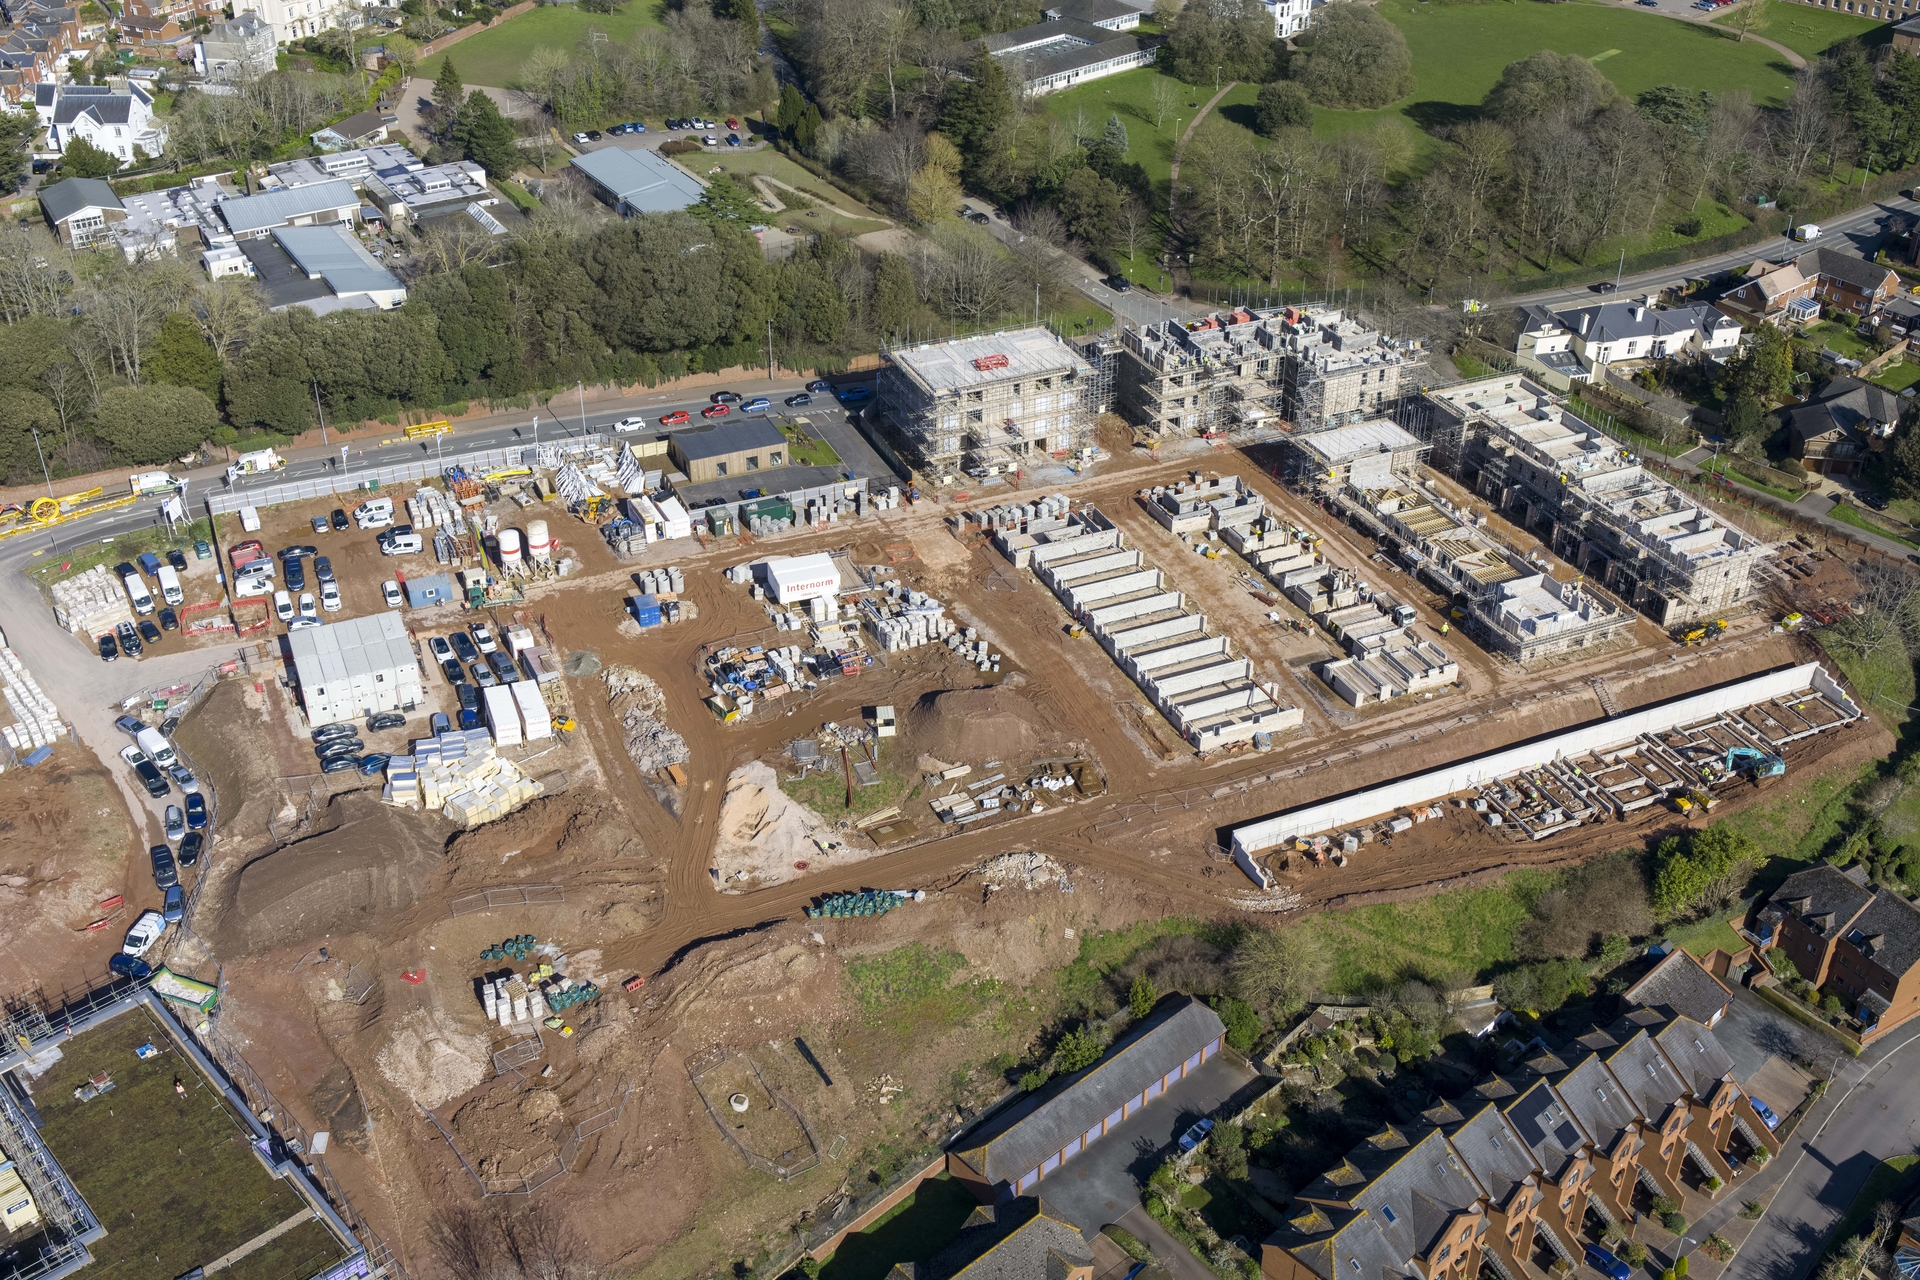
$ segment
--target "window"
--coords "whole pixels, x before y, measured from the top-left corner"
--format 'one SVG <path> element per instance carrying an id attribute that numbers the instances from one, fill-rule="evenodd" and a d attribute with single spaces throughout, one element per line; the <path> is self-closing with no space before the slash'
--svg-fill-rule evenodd
<path id="1" fill-rule="evenodd" d="M 1451 1245 L 1443 1246 L 1436 1256 L 1436 1262 L 1444 1262 L 1449 1256 L 1451 1252 Z"/>
<path id="2" fill-rule="evenodd" d="M 728 465 L 724 462 L 718 462 L 715 466 L 715 471 L 716 477 L 724 477 L 728 475 Z"/>
<path id="3" fill-rule="evenodd" d="M 758 455 L 748 455 L 745 460 L 745 469 L 749 472 L 753 472 L 759 469 L 760 464 Z"/>
<path id="4" fill-rule="evenodd" d="M 782 451 L 778 450 L 771 450 L 768 455 L 768 466 L 777 466 L 782 465 L 783 461 Z"/>
<path id="5" fill-rule="evenodd" d="M 940 417 L 940 426 L 944 429 L 956 429 L 959 424 L 959 414 L 947 414 Z"/>
<path id="6" fill-rule="evenodd" d="M 1386 1205 L 1382 1205 L 1382 1211 L 1383 1215 L 1390 1224 L 1398 1222 L 1397 1216 L 1392 1208 Z"/>

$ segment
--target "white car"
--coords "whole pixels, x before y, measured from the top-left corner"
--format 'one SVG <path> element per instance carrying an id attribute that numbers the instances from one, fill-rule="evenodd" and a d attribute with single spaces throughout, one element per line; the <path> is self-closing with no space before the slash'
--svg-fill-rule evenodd
<path id="1" fill-rule="evenodd" d="M 645 417 L 627 417 L 613 423 L 611 428 L 614 433 L 622 434 L 642 431 L 650 425 Z"/>
<path id="2" fill-rule="evenodd" d="M 148 758 L 137 745 L 129 745 L 119 752 L 120 757 L 131 767 L 136 767 L 141 763 L 146 762 Z"/>
<path id="3" fill-rule="evenodd" d="M 166 930 L 166 922 L 160 910 L 147 909 L 139 916 L 127 932 L 122 948 L 123 954 L 135 957 L 143 956 L 160 938 Z"/>
<path id="4" fill-rule="evenodd" d="M 434 661 L 438 663 L 443 663 L 454 656 L 451 647 L 445 638 L 440 636 L 431 636 L 429 640 L 429 649 Z"/>
<path id="5" fill-rule="evenodd" d="M 469 630 L 476 647 L 481 654 L 493 654 L 498 647 L 487 626 L 483 624 L 477 623 L 470 626 Z"/>
<path id="6" fill-rule="evenodd" d="M 292 599 L 288 592 L 284 590 L 276 590 L 273 595 L 274 612 L 278 620 L 284 623 L 289 622 L 296 616 Z"/>
<path id="7" fill-rule="evenodd" d="M 320 597 L 321 607 L 327 611 L 339 611 L 342 607 L 342 599 L 336 582 L 329 581 L 321 584 L 320 591 Z"/>
<path id="8" fill-rule="evenodd" d="M 288 631 L 319 627 L 325 625 L 316 617 L 297 617 L 286 624 Z"/>
<path id="9" fill-rule="evenodd" d="M 389 580 L 382 583 L 381 589 L 386 607 L 393 609 L 401 608 L 405 601 L 397 581 Z"/>
<path id="10" fill-rule="evenodd" d="M 718 140 L 713 134 L 707 134 L 702 137 L 702 144 L 708 147 L 716 147 L 720 144 Z"/>
<path id="11" fill-rule="evenodd" d="M 298 608 L 299 616 L 304 619 L 317 619 L 317 608 L 314 595 L 309 592 L 301 592 L 298 601 Z"/>
<path id="12" fill-rule="evenodd" d="M 577 132 L 572 135 L 572 141 L 578 144 L 587 144 L 590 140 L 585 132 Z"/>

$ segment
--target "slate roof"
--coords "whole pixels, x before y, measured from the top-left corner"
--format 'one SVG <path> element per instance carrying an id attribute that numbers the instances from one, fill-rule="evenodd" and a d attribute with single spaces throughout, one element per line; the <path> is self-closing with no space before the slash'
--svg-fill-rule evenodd
<path id="1" fill-rule="evenodd" d="M 55 222 L 63 221 L 88 208 L 124 210 L 123 204 L 108 182 L 102 179 L 84 178 L 69 178 L 44 189 L 39 193 L 42 206 L 49 218 Z"/>
<path id="2" fill-rule="evenodd" d="M 1578 1150 L 1590 1141 L 1590 1136 L 1578 1120 L 1577 1113 L 1548 1081 L 1540 1078 L 1511 1101 L 1502 1103 L 1502 1110 L 1513 1129 L 1528 1146 L 1537 1164 L 1552 1178 L 1557 1179 Z"/>
<path id="3" fill-rule="evenodd" d="M 1354 1149 L 1340 1164 L 1298 1192 L 1295 1199 L 1319 1211 L 1294 1219 L 1294 1229 L 1322 1238 L 1292 1246 L 1294 1254 L 1331 1280 L 1329 1270 L 1341 1254 L 1361 1255 L 1362 1272 L 1375 1267 L 1374 1275 L 1400 1273 L 1399 1263 L 1429 1253 L 1456 1214 L 1472 1210 L 1485 1195 L 1439 1128 L 1405 1131 L 1389 1127 Z"/>
<path id="4" fill-rule="evenodd" d="M 588 152 L 573 159 L 570 163 L 621 202 L 638 212 L 671 212 L 681 210 L 699 202 L 706 192 L 697 179 L 654 151 L 614 146 Z"/>
<path id="5" fill-rule="evenodd" d="M 990 52 L 996 54 L 1020 49 L 1050 41 L 1068 38 L 1078 39 L 1090 44 L 1098 44 L 1116 38 L 1113 31 L 1073 17 L 1064 17 L 1060 20 L 1043 22 L 1014 30 L 986 35 L 979 43 Z"/>
<path id="6" fill-rule="evenodd" d="M 1872 900 L 1873 892 L 1864 885 L 1864 870 L 1856 866 L 1852 871 L 1860 873 L 1858 878 L 1829 863 L 1824 863 L 1789 876 L 1771 896 L 1768 906 L 1783 913 L 1792 915 L 1805 927 L 1823 939 L 1830 940 L 1842 936 Z"/>
<path id="7" fill-rule="evenodd" d="M 761 448 L 781 446 L 786 439 L 778 428 L 764 417 L 748 416 L 737 420 L 716 422 L 697 428 L 675 432 L 670 435 L 670 445 L 689 461 L 729 456 L 739 452 Z"/>
<path id="8" fill-rule="evenodd" d="M 1878 291 L 1885 287 L 1889 277 L 1897 276 L 1890 268 L 1870 262 L 1863 258 L 1826 248 L 1816 248 L 1795 258 L 1792 263 L 1806 276 L 1816 274 L 1845 282 L 1866 293 Z"/>
<path id="9" fill-rule="evenodd" d="M 1883 888 L 1876 893 L 1872 902 L 1853 922 L 1853 927 L 1847 934 L 1848 941 L 1881 968 L 1898 977 L 1909 971 L 1920 958 L 1920 910 L 1893 891 Z"/>
<path id="10" fill-rule="evenodd" d="M 1605 1057 L 1607 1067 L 1622 1088 L 1626 1090 L 1640 1116 L 1650 1122 L 1659 1123 L 1674 1103 L 1685 1091 L 1685 1083 L 1645 1031 L 1641 1030 Z"/>
<path id="11" fill-rule="evenodd" d="M 888 1280 L 1063 1280 L 1074 1268 L 1094 1265 L 1094 1255 L 1082 1233 L 1052 1213 L 1044 1201 L 1033 1197 L 1020 1197 L 1000 1205 L 978 1207 L 969 1216 L 954 1241 L 928 1261 L 898 1263 L 888 1274 Z"/>
<path id="12" fill-rule="evenodd" d="M 53 124 L 58 125 L 70 124 L 84 114 L 92 115 L 100 124 L 131 124 L 133 100 L 137 97 L 150 107 L 152 99 L 136 84 L 123 91 L 101 86 L 63 85 L 53 97 Z"/>
<path id="13" fill-rule="evenodd" d="M 1291 1219 L 1288 1227 L 1277 1231 L 1269 1241 L 1283 1247 L 1323 1280 L 1395 1280 L 1401 1276 L 1419 1280 L 1419 1273 L 1397 1256 L 1381 1232 L 1379 1220 L 1371 1213 L 1343 1214 L 1339 1225 L 1318 1206 L 1307 1206 L 1307 1211 Z"/>
<path id="14" fill-rule="evenodd" d="M 1612 1151 L 1626 1127 L 1640 1120 L 1635 1104 L 1609 1072 L 1598 1054 L 1587 1056 L 1563 1076 L 1554 1081 L 1556 1092 L 1601 1153 Z"/>
<path id="15" fill-rule="evenodd" d="M 287 224 L 291 218 L 359 206 L 360 200 L 349 182 L 342 180 L 305 187 L 270 191 L 223 202 L 219 208 L 230 230 L 237 234 L 266 230 Z"/>
<path id="16" fill-rule="evenodd" d="M 1224 1026 L 1214 1011 L 1191 997 L 1183 996 L 1164 1002 L 1147 1020 L 1123 1036 L 1099 1061 L 1035 1095 L 1033 1099 L 989 1120 L 980 1130 L 961 1139 L 952 1149 L 994 1184 L 1016 1180 L 1089 1129 L 1224 1034 Z"/>
<path id="17" fill-rule="evenodd" d="M 1488 1102 L 1469 1120 L 1449 1133 L 1450 1141 L 1480 1186 L 1485 1189 L 1496 1205 L 1505 1205 L 1515 1188 L 1535 1173 L 1535 1160 L 1524 1141 L 1498 1105 Z"/>
<path id="18" fill-rule="evenodd" d="M 1130 16 L 1143 17 L 1151 13 L 1153 7 L 1128 0 L 1055 0 L 1043 10 L 1051 20 L 1075 19 L 1092 24 L 1110 22 Z"/>
<path id="19" fill-rule="evenodd" d="M 1681 1016 L 1703 1025 L 1711 1026 L 1732 1002 L 1732 993 L 1685 949 L 1676 947 L 1647 974 L 1623 993 L 1622 1000 L 1630 1005 L 1654 1008 L 1668 1016 Z"/>
<path id="20" fill-rule="evenodd" d="M 1736 322 L 1704 304 L 1666 309 L 1646 306 L 1639 302 L 1616 301 L 1598 303 L 1555 313 L 1555 319 L 1587 343 L 1610 342 L 1630 339 L 1667 337 L 1697 331 L 1711 332 L 1715 328 L 1737 326 Z M 1587 317 L 1588 330 L 1581 334 L 1582 317 Z"/>
<path id="21" fill-rule="evenodd" d="M 369 108 L 318 130 L 313 136 L 330 133 L 352 143 L 379 133 L 386 126 L 393 123 L 397 117 L 383 114 L 375 108 Z"/>
<path id="22" fill-rule="evenodd" d="M 1732 1076 L 1734 1069 L 1732 1060 L 1711 1030 L 1696 1020 L 1678 1016 L 1653 1037 L 1665 1055 L 1680 1073 L 1695 1097 L 1702 1100 L 1710 1098 L 1724 1080 Z"/>
<path id="23" fill-rule="evenodd" d="M 1812 398 L 1794 409 L 1790 415 L 1791 428 L 1802 440 L 1816 438 L 1835 432 L 1866 432 L 1875 424 L 1890 424 L 1899 422 L 1904 405 L 1898 395 L 1879 386 L 1850 377 L 1831 380 Z"/>

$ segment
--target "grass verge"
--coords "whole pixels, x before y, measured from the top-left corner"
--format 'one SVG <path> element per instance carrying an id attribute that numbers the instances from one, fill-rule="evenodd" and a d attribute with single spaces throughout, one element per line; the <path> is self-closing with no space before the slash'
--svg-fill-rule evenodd
<path id="1" fill-rule="evenodd" d="M 1881 1202 L 1892 1201 L 1897 1205 L 1903 1204 L 1912 1189 L 1913 1169 L 1920 1161 L 1920 1156 L 1905 1155 L 1891 1158 L 1882 1162 L 1871 1171 L 1845 1213 L 1826 1240 L 1828 1252 L 1863 1230 Z"/>
<path id="2" fill-rule="evenodd" d="M 43 588 L 99 565 L 130 561 L 140 553 L 179 549 L 190 554 L 194 540 L 212 540 L 211 522 L 203 518 L 181 527 L 178 536 L 169 538 L 163 528 L 133 531 L 107 540 L 92 540 L 63 546 L 60 550 L 46 553 L 43 562 L 28 570 L 28 574 Z M 57 526 L 51 532 L 58 537 L 62 530 Z M 34 538 L 40 535 L 15 535 Z"/>
<path id="3" fill-rule="evenodd" d="M 1920 549 L 1920 543 L 1895 533 L 1890 529 L 1873 521 L 1848 503 L 1836 503 L 1827 513 L 1830 518 L 1912 548 Z"/>

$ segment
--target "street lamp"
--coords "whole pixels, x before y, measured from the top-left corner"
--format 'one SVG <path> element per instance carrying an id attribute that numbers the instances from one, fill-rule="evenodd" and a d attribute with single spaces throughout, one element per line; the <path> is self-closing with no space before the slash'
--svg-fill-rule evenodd
<path id="1" fill-rule="evenodd" d="M 579 396 L 580 418 L 582 434 L 585 435 L 587 430 L 586 421 L 584 410 L 584 398 L 583 379 L 577 382 L 577 392 Z"/>
<path id="2" fill-rule="evenodd" d="M 43 476 L 47 486 L 49 498 L 56 501 L 43 450 L 38 435 L 37 428 L 30 428 L 36 445 L 36 451 L 43 469 Z M 53 550 L 58 551 L 57 537 L 54 533 L 52 527 L 49 527 L 50 544 Z"/>

